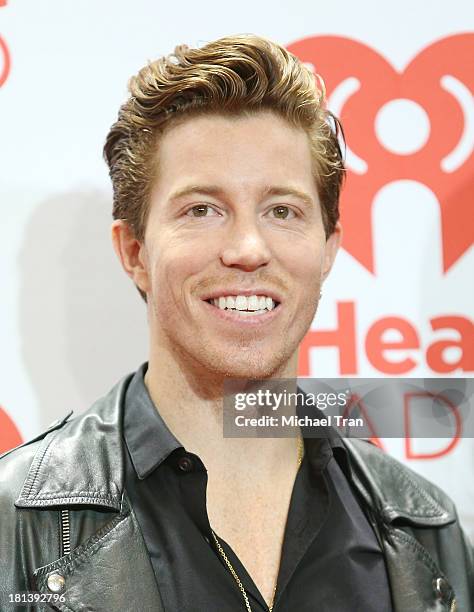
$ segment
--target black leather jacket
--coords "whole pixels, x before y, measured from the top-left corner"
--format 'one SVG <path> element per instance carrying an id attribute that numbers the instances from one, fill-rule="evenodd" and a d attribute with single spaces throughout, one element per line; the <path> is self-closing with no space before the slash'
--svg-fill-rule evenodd
<path id="1" fill-rule="evenodd" d="M 73 419 L 68 415 L 36 438 L 5 454 L 0 459 L 0 611 L 33 611 L 54 609 L 69 612 L 164 612 L 152 567 L 137 522 L 124 490 L 124 470 L 122 438 L 122 417 L 125 391 L 132 375 L 126 377 L 86 412 Z M 364 440 L 345 440 L 354 473 L 353 485 L 380 540 L 385 554 L 395 612 L 417 612 L 451 610 L 474 612 L 474 569 L 472 549 L 461 530 L 453 503 L 441 490 Z M 65 597 L 65 602 L 51 606 L 44 604 L 9 605 L 8 593 L 34 591 L 51 595 L 52 591 Z M 168 612 L 206 612 L 193 610 Z"/>

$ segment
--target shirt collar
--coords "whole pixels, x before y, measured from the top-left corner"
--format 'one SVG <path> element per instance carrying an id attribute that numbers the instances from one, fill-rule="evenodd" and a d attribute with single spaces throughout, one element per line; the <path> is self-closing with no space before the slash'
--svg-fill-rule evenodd
<path id="1" fill-rule="evenodd" d="M 148 362 L 144 362 L 136 371 L 128 387 L 125 399 L 124 422 L 124 438 L 134 467 L 138 477 L 143 480 L 155 469 L 175 450 L 183 447 L 167 426 L 153 402 L 144 381 L 144 377 L 148 368 Z M 319 471 L 325 467 L 330 457 L 334 456 L 346 476 L 350 478 L 351 470 L 348 452 L 338 432 L 332 427 L 323 427 L 321 437 L 305 437 L 305 451 L 313 467 Z M 304 392 L 298 387 L 299 392 Z"/>
<path id="2" fill-rule="evenodd" d="M 148 368 L 148 362 L 144 362 L 135 373 L 128 387 L 125 399 L 124 422 L 124 436 L 135 471 L 140 479 L 144 479 L 170 455 L 176 448 L 183 448 L 181 444 L 169 429 L 152 401 L 144 381 L 144 377 Z"/>
<path id="3" fill-rule="evenodd" d="M 348 451 L 342 440 L 340 433 L 332 425 L 321 425 L 316 429 L 317 435 L 308 435 L 311 433 L 309 429 L 303 427 L 302 431 L 305 443 L 305 449 L 314 468 L 318 470 L 324 469 L 333 455 L 343 472 L 348 479 L 352 479 L 352 470 Z M 322 411 L 308 402 L 303 402 L 307 408 L 297 407 L 297 413 L 301 416 L 306 415 L 324 420 L 326 416 Z M 304 391 L 301 387 L 297 386 L 297 392 L 306 395 Z"/>

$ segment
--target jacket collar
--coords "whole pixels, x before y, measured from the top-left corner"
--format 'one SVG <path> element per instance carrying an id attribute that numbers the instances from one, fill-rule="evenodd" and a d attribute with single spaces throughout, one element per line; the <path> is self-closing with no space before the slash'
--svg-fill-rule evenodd
<path id="1" fill-rule="evenodd" d="M 115 511 L 121 511 L 123 502 L 124 480 L 124 464 L 122 434 L 122 421 L 125 392 L 133 375 L 129 374 L 114 386 L 107 395 L 99 399 L 84 413 L 73 419 L 54 431 L 49 431 L 42 441 L 28 472 L 15 506 L 21 508 L 46 508 L 54 506 L 79 505 L 92 505 Z"/>
<path id="2" fill-rule="evenodd" d="M 398 518 L 414 526 L 440 526 L 449 524 L 456 521 L 456 512 L 452 501 L 444 492 L 435 485 L 401 464 L 369 441 L 364 439 L 354 439 L 343 438 L 343 442 L 349 451 L 353 473 L 353 482 L 361 495 L 384 523 L 394 523 Z"/>
<path id="3" fill-rule="evenodd" d="M 79 505 L 93 505 L 116 511 L 122 510 L 124 485 L 124 472 L 123 415 L 126 391 L 133 377 L 133 373 L 124 377 L 103 397 L 97 400 L 87 411 L 53 431 L 49 431 L 42 441 L 29 470 L 15 505 L 20 508 L 46 508 L 54 506 Z M 406 468 L 366 441 L 342 439 L 349 453 L 350 464 L 356 469 L 352 480 L 361 495 L 386 523 L 391 523 L 398 518 L 402 518 L 415 525 L 444 525 L 456 521 L 455 511 L 452 502 L 441 490 Z"/>

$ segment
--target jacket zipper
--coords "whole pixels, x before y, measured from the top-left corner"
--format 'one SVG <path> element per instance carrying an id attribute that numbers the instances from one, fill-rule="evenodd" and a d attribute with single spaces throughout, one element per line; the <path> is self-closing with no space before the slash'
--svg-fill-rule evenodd
<path id="1" fill-rule="evenodd" d="M 455 598 L 453 598 L 450 608 L 450 612 L 456 612 L 457 608 L 457 603 Z"/>
<path id="2" fill-rule="evenodd" d="M 61 556 L 68 555 L 71 551 L 70 528 L 70 524 L 69 509 L 64 509 L 60 511 L 61 538 Z"/>

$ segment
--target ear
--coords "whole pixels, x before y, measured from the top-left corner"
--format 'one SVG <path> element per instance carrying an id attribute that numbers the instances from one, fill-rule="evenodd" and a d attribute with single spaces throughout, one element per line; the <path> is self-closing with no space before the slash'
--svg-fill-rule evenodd
<path id="1" fill-rule="evenodd" d="M 323 266 L 321 272 L 321 283 L 325 280 L 329 273 L 332 267 L 342 239 L 342 227 L 338 221 L 332 234 L 327 238 L 324 250 L 323 262 Z"/>
<path id="2" fill-rule="evenodd" d="M 134 281 L 135 285 L 145 293 L 149 292 L 149 277 L 146 264 L 146 249 L 144 244 L 137 240 L 131 227 L 125 220 L 120 219 L 113 222 L 111 228 L 111 234 L 113 246 L 116 254 L 120 261 L 123 268 L 129 277 Z"/>

